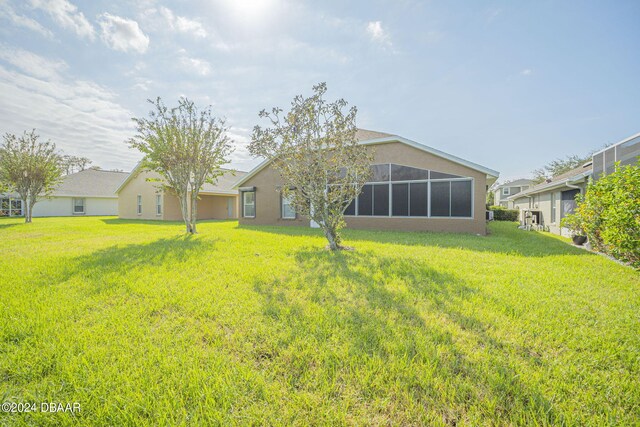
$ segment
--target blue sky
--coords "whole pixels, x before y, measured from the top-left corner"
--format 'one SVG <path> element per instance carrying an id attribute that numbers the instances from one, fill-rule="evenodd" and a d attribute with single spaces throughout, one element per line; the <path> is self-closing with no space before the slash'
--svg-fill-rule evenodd
<path id="1" fill-rule="evenodd" d="M 395 133 L 502 172 L 501 180 L 522 177 L 554 158 L 587 152 L 640 131 L 640 1 L 593 2 L 583 1 L 492 2 L 348 1 L 226 0 L 162 2 L 158 1 L 0 0 L 0 131 L 18 133 L 35 127 L 43 137 L 52 139 L 65 153 L 86 156 L 102 167 L 130 170 L 141 157 L 123 142 L 134 132 L 129 118 L 148 114 L 146 99 L 161 96 L 167 104 L 175 104 L 179 96 L 187 96 L 202 106 L 212 104 L 217 115 L 226 117 L 237 146 L 232 165 L 245 171 L 259 162 L 246 152 L 252 126 L 259 123 L 258 110 L 275 106 L 286 107 L 295 94 L 310 94 L 313 83 L 327 81 L 330 99 L 340 97 L 357 106 L 359 127 Z"/>

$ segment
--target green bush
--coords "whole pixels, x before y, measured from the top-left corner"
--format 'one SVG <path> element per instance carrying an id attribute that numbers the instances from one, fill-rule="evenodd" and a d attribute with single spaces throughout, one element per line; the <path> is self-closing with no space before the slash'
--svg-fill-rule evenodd
<path id="1" fill-rule="evenodd" d="M 616 258 L 629 263 L 636 268 L 640 268 L 640 160 L 637 165 L 620 167 L 618 164 L 614 173 L 605 176 L 588 186 L 584 197 L 579 197 L 574 219 L 571 215 L 563 224 L 578 224 L 587 236 L 592 246 L 597 250 L 611 255 Z"/>
<path id="2" fill-rule="evenodd" d="M 494 220 L 499 221 L 517 221 L 519 216 L 519 210 L 507 209 L 501 206 L 491 206 L 487 209 L 494 212 Z"/>

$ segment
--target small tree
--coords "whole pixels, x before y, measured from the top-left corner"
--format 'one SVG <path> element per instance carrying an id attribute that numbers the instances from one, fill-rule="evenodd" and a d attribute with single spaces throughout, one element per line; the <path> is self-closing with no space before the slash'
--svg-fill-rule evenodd
<path id="1" fill-rule="evenodd" d="M 39 135 L 35 134 L 35 129 L 29 132 L 25 131 L 21 137 L 8 133 L 4 135 L 4 142 L 0 149 L 0 180 L 9 191 L 14 191 L 20 196 L 25 210 L 24 214 L 26 223 L 32 222 L 32 208 L 40 198 L 48 196 L 60 181 L 62 171 L 60 167 L 61 157 L 56 151 L 56 146 L 49 141 L 43 142 L 38 141 Z"/>
<path id="2" fill-rule="evenodd" d="M 233 151 L 232 144 L 226 133 L 228 130 L 223 119 L 216 118 L 213 114 L 211 105 L 200 111 L 193 102 L 185 98 L 180 99 L 177 107 L 168 109 L 159 97 L 154 101 L 148 100 L 154 107 L 149 118 L 133 118 L 138 133 L 128 141 L 129 146 L 143 153 L 142 169 L 155 171 L 165 180 L 164 187 L 175 193 L 179 200 L 187 233 L 196 233 L 197 211 L 197 203 L 202 186 L 207 182 L 214 184 L 222 173 L 221 166 L 228 162 L 227 158 Z"/>
<path id="3" fill-rule="evenodd" d="M 370 166 L 373 160 L 372 152 L 358 143 L 355 137 L 357 129 L 355 123 L 357 109 L 353 106 L 346 112 L 342 111 L 348 104 L 342 99 L 329 103 L 323 99 L 327 89 L 325 82 L 313 87 L 314 94 L 307 99 L 300 95 L 295 97 L 291 104 L 291 110 L 282 117 L 283 109 L 273 108 L 271 112 L 261 111 L 259 116 L 270 121 L 271 126 L 267 128 L 255 127 L 249 149 L 251 154 L 269 159 L 282 178 L 283 184 L 281 191 L 283 197 L 289 200 L 298 214 L 306 216 L 318 224 L 325 234 L 331 250 L 341 249 L 339 230 L 344 227 L 344 210 L 358 195 L 370 175 Z"/>

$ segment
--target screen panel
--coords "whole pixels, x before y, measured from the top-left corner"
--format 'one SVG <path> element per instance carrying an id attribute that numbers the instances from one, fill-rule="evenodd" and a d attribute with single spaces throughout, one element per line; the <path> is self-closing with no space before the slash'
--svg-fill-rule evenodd
<path id="1" fill-rule="evenodd" d="M 410 216 L 428 216 L 428 183 L 410 183 Z"/>
<path id="2" fill-rule="evenodd" d="M 373 185 L 369 184 L 364 185 L 360 194 L 358 197 L 358 215 L 367 216 L 371 216 L 373 213 L 372 204 L 373 206 Z"/>
<path id="3" fill-rule="evenodd" d="M 374 186 L 374 215 L 381 216 L 389 216 L 389 184 L 378 184 Z"/>
<path id="4" fill-rule="evenodd" d="M 429 171 L 428 170 L 412 167 L 393 164 L 391 166 L 391 180 L 394 181 L 417 180 L 424 180 L 428 179 L 429 175 Z"/>
<path id="5" fill-rule="evenodd" d="M 431 193 L 430 197 L 431 205 L 431 216 L 443 216 L 447 217 L 450 216 L 450 182 L 431 182 Z"/>
<path id="6" fill-rule="evenodd" d="M 472 217 L 472 181 L 451 181 L 451 217 Z"/>
<path id="7" fill-rule="evenodd" d="M 402 184 L 392 184 L 392 216 L 409 216 L 409 183 L 404 183 Z"/>

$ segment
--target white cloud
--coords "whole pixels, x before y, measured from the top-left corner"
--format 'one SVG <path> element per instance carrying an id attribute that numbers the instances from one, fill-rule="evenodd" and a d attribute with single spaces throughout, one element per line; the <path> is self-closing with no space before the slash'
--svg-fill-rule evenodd
<path id="1" fill-rule="evenodd" d="M 110 48 L 124 52 L 135 51 L 143 54 L 148 49 L 149 43 L 149 37 L 143 33 L 136 21 L 109 14 L 104 12 L 99 18 L 99 22 L 102 32 L 101 38 Z"/>
<path id="2" fill-rule="evenodd" d="M 382 26 L 382 21 L 372 21 L 367 24 L 366 30 L 371 40 L 377 43 L 388 45 L 392 45 L 391 44 L 390 38 L 388 33 Z"/>
<path id="3" fill-rule="evenodd" d="M 210 74 L 211 70 L 211 66 L 207 60 L 185 56 L 181 58 L 182 69 L 186 71 L 192 73 L 202 76 L 206 76 Z"/>
<path id="4" fill-rule="evenodd" d="M 519 73 L 524 76 L 528 76 L 532 74 L 533 71 L 530 69 L 524 69 Z"/>
<path id="5" fill-rule="evenodd" d="M 208 34 L 204 27 L 200 22 L 181 16 L 177 16 L 169 9 L 165 7 L 161 7 L 159 11 L 160 13 L 166 21 L 170 29 L 181 33 L 190 34 L 200 38 L 206 38 Z"/>
<path id="6" fill-rule="evenodd" d="M 67 153 L 86 156 L 92 159 L 101 167 L 130 169 L 136 161 L 136 154 L 130 151 L 124 142 L 128 138 L 133 135 L 134 130 L 130 119 L 134 114 L 116 102 L 116 93 L 91 81 L 74 79 L 68 72 L 65 62 L 43 58 L 31 52 L 16 50 L 20 59 L 11 62 L 20 70 L 11 70 L 0 63 L 0 127 L 8 132 L 19 133 L 26 129 L 36 128 L 37 132 L 45 139 L 49 138 Z M 49 73 L 39 72 L 42 66 L 48 64 L 52 67 Z M 2 51 L 7 50 L 2 45 Z"/>
<path id="7" fill-rule="evenodd" d="M 83 13 L 78 11 L 77 7 L 73 4 L 66 0 L 31 0 L 31 4 L 34 8 L 46 11 L 61 27 L 72 30 L 79 36 L 88 38 L 93 41 L 95 37 L 94 28 L 85 17 Z"/>
<path id="8" fill-rule="evenodd" d="M 22 49 L 18 49 L 10 47 L 4 44 L 0 43 L 0 59 L 16 67 L 25 73 L 33 77 L 51 80 L 60 78 L 60 73 L 69 67 L 63 60 L 51 60 Z"/>
<path id="9" fill-rule="evenodd" d="M 53 33 L 48 29 L 43 26 L 38 22 L 33 19 L 17 13 L 15 11 L 7 2 L 0 0 L 0 17 L 4 17 L 10 20 L 16 26 L 25 28 L 38 33 L 48 38 L 53 38 Z"/>

